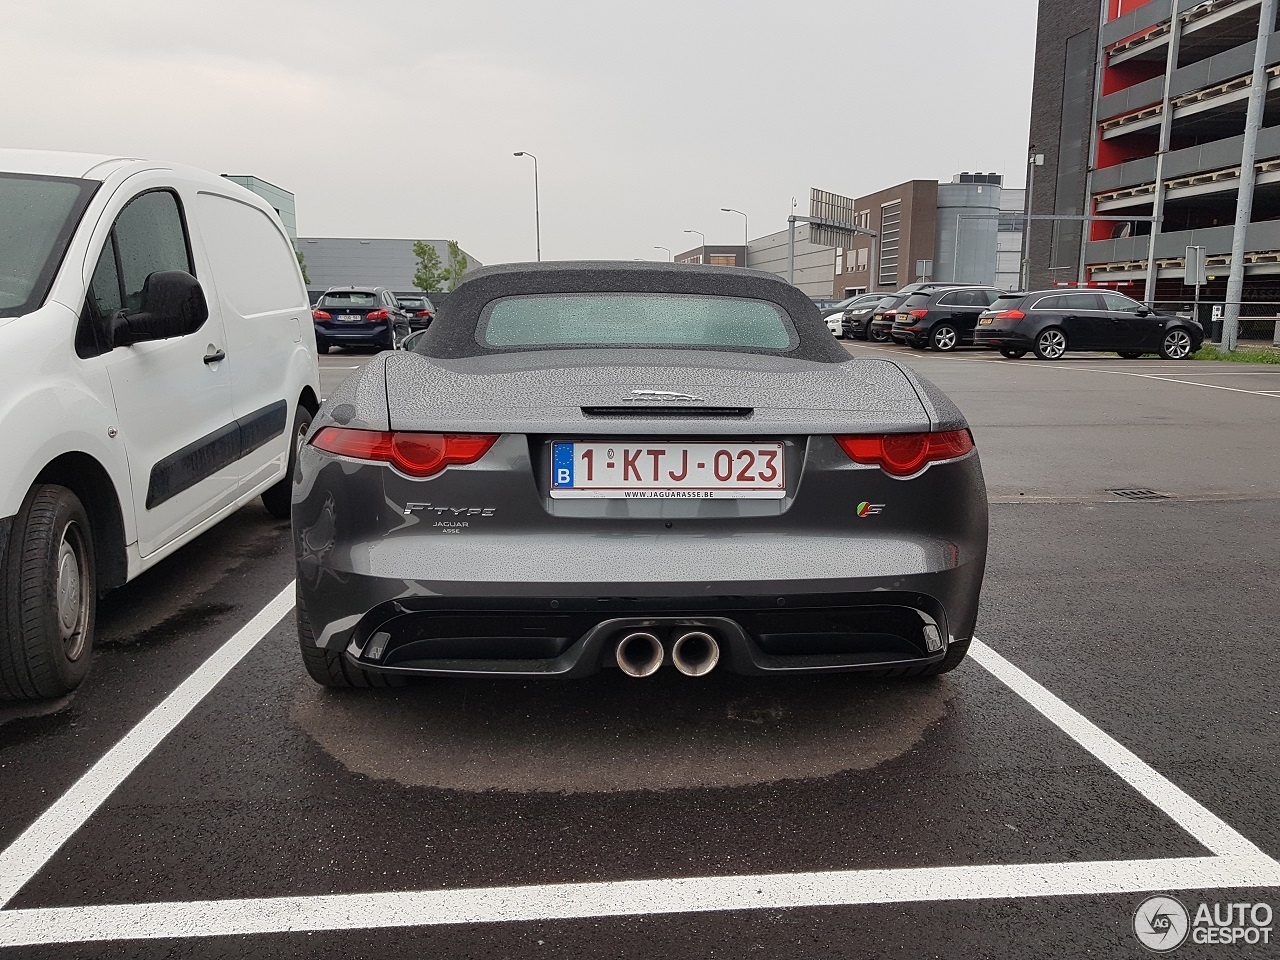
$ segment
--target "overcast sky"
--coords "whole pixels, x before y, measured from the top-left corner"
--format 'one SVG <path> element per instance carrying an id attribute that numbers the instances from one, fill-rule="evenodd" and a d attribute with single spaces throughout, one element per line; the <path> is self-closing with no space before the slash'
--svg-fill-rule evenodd
<path id="1" fill-rule="evenodd" d="M 5 145 L 124 154 L 185 162 L 220 173 L 254 174 L 295 192 L 300 235 L 456 239 L 484 263 L 534 258 L 533 163 L 511 152 L 529 150 L 540 158 L 543 258 L 665 258 L 653 245 L 684 249 L 699 242 L 683 229 L 702 230 L 710 243 L 741 243 L 743 221 L 720 207 L 745 210 L 753 237 L 784 228 L 793 195 L 806 215 L 810 185 L 855 197 L 914 177 L 947 180 L 960 170 L 1004 172 L 1009 186 L 1023 185 L 1037 5 L 1031 0 L 956 3 L 951 0 L 651 0 L 623 3 L 606 0 L 452 0 L 287 0 L 8 2 L 2 4 L 5 37 L 0 119 Z"/>

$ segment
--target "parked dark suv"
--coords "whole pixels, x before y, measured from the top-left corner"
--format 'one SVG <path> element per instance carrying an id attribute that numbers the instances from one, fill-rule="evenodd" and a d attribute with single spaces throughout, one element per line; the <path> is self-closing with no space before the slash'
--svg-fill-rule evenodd
<path id="1" fill-rule="evenodd" d="M 931 348 L 944 352 L 950 352 L 959 346 L 973 344 L 973 333 L 979 318 L 1001 295 L 1001 291 L 993 287 L 953 287 L 915 293 L 908 297 L 898 308 L 892 332 L 893 339 L 901 339 L 916 350 Z"/>
<path id="2" fill-rule="evenodd" d="M 896 342 L 905 342 L 904 335 L 894 331 L 893 326 L 897 316 L 897 309 L 913 294 L 929 293 L 938 289 L 977 286 L 976 284 L 951 282 L 925 281 L 918 281 L 904 287 L 878 305 L 867 325 L 868 338 L 877 342 L 886 342 L 892 338 Z"/>
<path id="3" fill-rule="evenodd" d="M 1153 311 L 1145 305 L 1113 291 L 1065 291 L 1058 289 L 1004 295 L 980 316 L 974 338 L 977 345 L 999 350 L 1006 358 L 1016 359 L 1033 350 L 1039 359 L 1056 360 L 1070 350 L 1114 351 L 1131 360 L 1147 353 L 1157 353 L 1166 359 L 1183 359 L 1201 348 L 1204 336 L 1201 326 L 1192 319 Z"/>
<path id="4" fill-rule="evenodd" d="M 328 289 L 317 303 L 313 313 L 318 353 L 325 354 L 332 346 L 371 347 L 393 350 L 411 332 L 408 314 L 403 310 L 389 289 L 381 287 L 336 287 Z"/>
<path id="5" fill-rule="evenodd" d="M 429 326 L 435 315 L 435 307 L 426 295 L 401 295 L 396 298 L 400 306 L 409 316 L 410 325 L 413 330 L 424 330 Z"/>

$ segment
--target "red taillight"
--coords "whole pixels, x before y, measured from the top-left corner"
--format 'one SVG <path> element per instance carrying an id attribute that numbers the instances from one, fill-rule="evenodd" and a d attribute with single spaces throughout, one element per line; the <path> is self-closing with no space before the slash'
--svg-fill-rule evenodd
<path id="1" fill-rule="evenodd" d="M 333 454 L 364 460 L 388 463 L 407 475 L 420 478 L 433 476 L 449 465 L 465 465 L 477 462 L 498 439 L 498 435 L 452 434 L 372 431 L 326 426 L 318 432 L 311 442 L 317 448 Z"/>
<path id="2" fill-rule="evenodd" d="M 415 316 L 420 318 L 424 317 L 429 318 L 431 317 L 431 312 L 423 310 L 416 312 Z"/>
<path id="3" fill-rule="evenodd" d="M 884 317 L 887 318 L 896 317 L 898 312 L 896 309 L 892 309 L 885 312 Z"/>
<path id="4" fill-rule="evenodd" d="M 928 313 L 928 309 L 915 309 L 908 312 L 910 316 L 917 319 L 924 319 Z"/>
<path id="5" fill-rule="evenodd" d="M 836 440 L 850 458 L 859 463 L 877 465 L 892 476 L 903 477 L 914 475 L 930 463 L 957 458 L 971 451 L 974 445 L 969 430 L 951 431 L 952 432 L 872 435 L 837 436 Z"/>
<path id="6" fill-rule="evenodd" d="M 389 320 L 390 318 L 388 311 L 384 309 L 377 309 L 367 314 L 365 319 L 368 321 L 382 321 Z"/>
<path id="7" fill-rule="evenodd" d="M 331 314 L 323 310 L 315 309 L 313 312 L 313 319 L 318 320 L 327 320 L 332 319 Z"/>
<path id="8" fill-rule="evenodd" d="M 991 315 L 990 319 L 997 320 L 1020 320 L 1025 318 L 1025 313 L 1016 309 L 1014 310 L 1007 310 L 999 311 Z"/>

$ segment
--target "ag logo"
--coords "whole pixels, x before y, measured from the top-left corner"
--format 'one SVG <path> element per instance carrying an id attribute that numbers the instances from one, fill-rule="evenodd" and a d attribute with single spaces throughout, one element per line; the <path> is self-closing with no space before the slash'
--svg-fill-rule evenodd
<path id="1" fill-rule="evenodd" d="M 857 516 L 860 518 L 881 514 L 885 505 L 883 504 L 875 504 L 863 501 L 857 506 Z"/>
<path id="2" fill-rule="evenodd" d="M 1142 945 L 1155 952 L 1162 953 L 1172 951 L 1181 945 L 1187 938 L 1190 918 L 1186 909 L 1177 899 L 1162 895 L 1147 898 L 1135 911 L 1133 923 L 1135 934 Z"/>

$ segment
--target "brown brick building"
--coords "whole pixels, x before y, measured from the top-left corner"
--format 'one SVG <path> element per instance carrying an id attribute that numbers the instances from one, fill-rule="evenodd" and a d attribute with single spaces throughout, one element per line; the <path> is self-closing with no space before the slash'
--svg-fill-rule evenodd
<path id="1" fill-rule="evenodd" d="M 932 261 L 935 255 L 938 182 L 931 180 L 913 180 L 864 197 L 857 198 L 854 207 L 857 224 L 880 233 L 875 256 L 876 262 L 872 262 L 872 238 L 860 236 L 852 247 L 836 250 L 834 291 L 837 295 L 844 291 L 891 292 L 916 280 L 915 267 L 918 261 Z"/>

